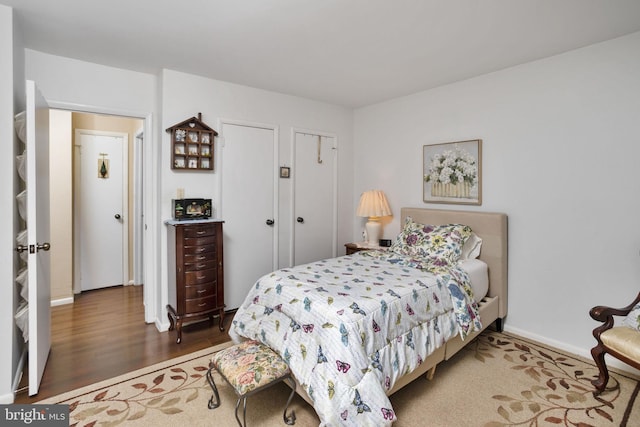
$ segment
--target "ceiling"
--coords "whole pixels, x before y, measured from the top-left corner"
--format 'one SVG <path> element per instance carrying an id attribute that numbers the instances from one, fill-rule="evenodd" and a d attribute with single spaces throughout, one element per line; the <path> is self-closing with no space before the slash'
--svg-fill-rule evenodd
<path id="1" fill-rule="evenodd" d="M 164 68 L 349 107 L 360 107 L 509 67 L 635 32 L 640 31 L 640 1 L 634 0 L 133 0 L 88 1 L 84 0 L 0 0 L 0 4 L 13 7 L 16 25 L 22 30 L 25 47 L 43 52 L 136 71 L 155 73 Z"/>

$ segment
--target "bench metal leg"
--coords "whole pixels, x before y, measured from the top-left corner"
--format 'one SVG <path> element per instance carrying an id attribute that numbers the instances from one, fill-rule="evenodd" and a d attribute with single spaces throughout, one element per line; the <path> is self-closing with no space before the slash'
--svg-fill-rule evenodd
<path id="1" fill-rule="evenodd" d="M 218 391 L 214 381 L 212 372 L 214 368 L 212 365 L 207 372 L 206 376 L 209 384 L 212 389 L 213 393 L 208 403 L 208 409 L 214 409 L 220 406 L 220 399 Z"/>
<path id="2" fill-rule="evenodd" d="M 240 397 L 237 401 L 235 411 L 235 416 L 238 423 L 240 427 L 246 427 L 246 414 L 247 400 L 246 395 Z M 243 403 L 243 422 L 241 422 L 238 416 L 238 411 L 241 400 Z"/>
<path id="3" fill-rule="evenodd" d="M 288 425 L 294 425 L 296 420 L 295 410 L 291 410 L 291 414 L 287 416 L 287 411 L 296 391 L 296 384 L 292 377 L 288 377 L 283 381 L 288 381 L 291 388 L 291 392 L 288 399 L 284 410 L 283 417 L 284 422 Z"/>

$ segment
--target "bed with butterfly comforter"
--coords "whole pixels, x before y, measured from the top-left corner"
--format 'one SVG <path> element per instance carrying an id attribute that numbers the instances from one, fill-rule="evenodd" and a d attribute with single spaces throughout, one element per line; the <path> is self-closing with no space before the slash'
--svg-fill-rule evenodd
<path id="1" fill-rule="evenodd" d="M 367 251 L 279 270 L 266 275 L 257 281 L 236 313 L 230 333 L 234 340 L 255 339 L 271 347 L 288 363 L 297 382 L 313 405 L 323 425 L 389 425 L 397 418 L 387 395 L 401 379 L 421 366 L 427 358 L 454 338 L 462 340 L 480 331 L 483 327 L 466 272 L 455 263 L 457 244 L 448 236 L 443 243 L 444 256 L 434 256 L 432 241 L 430 256 L 418 256 L 400 251 Z M 455 226 L 453 239 L 464 238 L 468 230 Z M 405 224 L 403 245 L 412 240 Z"/>

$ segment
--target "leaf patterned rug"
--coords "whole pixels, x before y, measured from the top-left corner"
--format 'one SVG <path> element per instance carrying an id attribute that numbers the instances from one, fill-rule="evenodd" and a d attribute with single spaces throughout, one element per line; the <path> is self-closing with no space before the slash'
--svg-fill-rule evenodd
<path id="1" fill-rule="evenodd" d="M 487 331 L 450 360 L 438 366 L 433 381 L 418 379 L 393 395 L 391 399 L 398 418 L 394 426 L 555 426 L 640 426 L 640 383 L 636 377 L 612 370 L 607 390 L 595 398 L 590 380 L 597 376 L 597 369 L 592 362 L 510 334 Z M 215 376 L 222 402 L 219 408 L 210 411 L 206 405 L 212 393 L 205 377 L 210 355 L 230 344 L 225 344 L 191 354 L 38 402 L 49 404 L 70 404 L 70 426 L 237 426 L 234 413 L 237 399 L 233 391 L 219 376 Z M 247 408 L 247 425 L 252 426 L 284 426 L 282 417 L 289 389 L 280 383 L 249 398 Z M 319 420 L 312 408 L 297 395 L 291 406 L 297 415 L 296 426 L 318 426 Z"/>

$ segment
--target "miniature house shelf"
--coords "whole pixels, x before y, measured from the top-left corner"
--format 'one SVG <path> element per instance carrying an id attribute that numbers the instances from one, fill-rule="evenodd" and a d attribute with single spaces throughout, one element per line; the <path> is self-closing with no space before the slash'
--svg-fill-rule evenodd
<path id="1" fill-rule="evenodd" d="M 213 142 L 218 133 L 201 120 L 201 113 L 198 113 L 198 117 L 192 117 L 165 130 L 171 134 L 172 165 L 172 169 L 183 170 L 213 170 L 214 159 L 213 158 Z"/>

